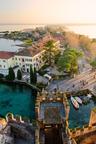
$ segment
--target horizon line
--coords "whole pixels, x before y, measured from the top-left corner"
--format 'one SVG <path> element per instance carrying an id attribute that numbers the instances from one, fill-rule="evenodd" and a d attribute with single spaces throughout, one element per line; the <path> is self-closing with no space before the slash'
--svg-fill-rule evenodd
<path id="1" fill-rule="evenodd" d="M 49 25 L 58 25 L 56 26 L 61 25 L 96 25 L 96 23 L 0 23 L 0 25 L 46 25 L 44 26 Z"/>

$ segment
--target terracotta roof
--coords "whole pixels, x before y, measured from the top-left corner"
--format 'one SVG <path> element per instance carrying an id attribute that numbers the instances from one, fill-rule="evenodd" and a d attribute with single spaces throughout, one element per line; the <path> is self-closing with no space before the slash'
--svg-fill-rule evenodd
<path id="1" fill-rule="evenodd" d="M 37 54 L 43 50 L 37 47 L 29 47 L 31 48 L 26 48 L 21 51 L 20 51 L 14 55 L 21 56 L 27 56 L 32 57 L 36 55 Z"/>
<path id="2" fill-rule="evenodd" d="M 64 42 L 64 36 L 57 34 L 59 35 L 55 35 L 53 36 L 55 40 L 58 40 L 62 42 L 63 40 Z"/>
<path id="3" fill-rule="evenodd" d="M 0 52 L 0 59 L 8 59 L 14 56 L 15 53 L 13 52 L 1 51 Z"/>
<path id="4" fill-rule="evenodd" d="M 20 50 L 17 54 L 16 52 L 16 55 L 23 56 L 27 56 L 32 57 L 36 55 L 37 54 L 42 51 L 45 46 L 46 42 L 48 42 L 50 40 L 54 40 L 55 43 L 57 41 L 52 37 L 49 35 L 47 36 L 46 36 L 38 40 L 38 42 L 32 44 L 32 47 L 26 48 L 21 51 Z"/>

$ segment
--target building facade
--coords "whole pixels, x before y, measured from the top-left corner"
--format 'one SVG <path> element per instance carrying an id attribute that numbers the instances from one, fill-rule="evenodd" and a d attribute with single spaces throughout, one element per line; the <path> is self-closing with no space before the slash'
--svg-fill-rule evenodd
<path id="1" fill-rule="evenodd" d="M 14 57 L 15 53 L 11 52 L 7 52 L 1 51 L 0 54 L 0 73 L 4 74 L 5 75 L 9 74 L 8 73 L 9 66 L 10 67 L 12 67 L 12 69 L 15 65 L 14 61 Z"/>
<path id="2" fill-rule="evenodd" d="M 32 65 L 33 69 L 35 67 L 38 71 L 44 64 L 43 56 L 45 52 L 44 50 L 40 52 L 33 56 L 27 53 L 25 54 L 23 53 L 24 51 L 21 53 L 20 51 L 20 53 L 15 55 L 14 60 L 15 58 L 15 65 L 17 65 L 23 70 L 21 71 L 28 72 L 30 71 L 30 65 Z M 28 52 L 28 49 L 27 50 Z"/>
<path id="3" fill-rule="evenodd" d="M 48 36 L 42 39 L 37 42 L 35 42 L 31 45 L 33 46 L 28 48 L 24 48 L 24 49 L 19 51 L 19 52 L 14 53 L 12 52 L 8 52 L 0 51 L 0 73 L 5 74 L 3 75 L 7 75 L 8 73 L 9 66 L 10 67 L 14 68 L 14 70 L 18 67 L 20 69 L 24 72 L 28 72 L 29 74 L 30 69 L 30 65 L 32 65 L 33 69 L 35 66 L 36 70 L 38 70 L 44 65 L 46 61 L 44 60 L 44 56 L 46 52 L 44 49 L 44 47 L 47 41 L 52 39 L 50 38 L 52 37 Z M 60 46 L 60 42 L 55 40 L 54 41 L 54 46 L 59 48 Z"/>
<path id="4" fill-rule="evenodd" d="M 25 48 L 26 53 L 24 55 L 24 50 L 19 52 L 19 53 L 4 52 L 0 52 L 0 73 L 6 75 L 8 74 L 8 70 L 10 66 L 11 67 L 14 69 L 15 72 L 17 67 L 19 68 L 24 72 L 29 72 L 30 70 L 30 66 L 31 64 L 33 68 L 34 66 L 38 71 L 44 64 L 43 56 L 45 52 L 44 50 L 40 52 L 36 53 L 38 54 L 32 55 L 31 54 L 29 49 L 26 50 Z M 29 53 L 26 52 L 29 51 Z"/>

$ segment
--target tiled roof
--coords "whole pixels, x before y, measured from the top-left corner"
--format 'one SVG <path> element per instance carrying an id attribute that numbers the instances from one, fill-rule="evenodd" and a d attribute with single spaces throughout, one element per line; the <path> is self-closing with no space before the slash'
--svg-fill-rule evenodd
<path id="1" fill-rule="evenodd" d="M 58 40 L 62 42 L 63 40 L 64 42 L 64 36 L 62 35 L 57 34 L 59 35 L 55 35 L 52 37 L 56 40 Z"/>
<path id="2" fill-rule="evenodd" d="M 8 59 L 14 56 L 15 53 L 13 52 L 1 51 L 0 52 L 0 59 Z"/>
<path id="3" fill-rule="evenodd" d="M 34 43 L 33 42 L 32 47 L 23 49 L 23 50 L 18 52 L 17 54 L 16 52 L 16 55 L 21 56 L 31 56 L 32 57 L 41 52 L 45 46 L 46 42 L 49 40 L 54 40 L 55 43 L 57 41 L 54 39 L 49 35 L 44 37 L 43 38 L 38 40 L 39 41 Z"/>
<path id="4" fill-rule="evenodd" d="M 29 47 L 31 48 L 26 48 L 21 51 L 20 51 L 17 53 L 15 54 L 18 56 L 27 56 L 32 57 L 39 53 L 40 51 L 41 53 L 41 49 L 40 49 L 36 47 Z"/>

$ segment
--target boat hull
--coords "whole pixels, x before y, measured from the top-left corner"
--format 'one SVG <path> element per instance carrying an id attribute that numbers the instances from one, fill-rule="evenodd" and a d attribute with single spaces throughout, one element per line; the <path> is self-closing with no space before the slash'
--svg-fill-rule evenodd
<path id="1" fill-rule="evenodd" d="M 71 101 L 73 105 L 76 109 L 79 109 L 79 105 L 77 101 L 72 97 L 71 96 Z"/>
<path id="2" fill-rule="evenodd" d="M 80 104 L 82 104 L 82 100 L 78 97 L 75 97 L 76 101 Z"/>

